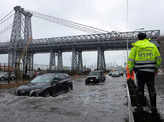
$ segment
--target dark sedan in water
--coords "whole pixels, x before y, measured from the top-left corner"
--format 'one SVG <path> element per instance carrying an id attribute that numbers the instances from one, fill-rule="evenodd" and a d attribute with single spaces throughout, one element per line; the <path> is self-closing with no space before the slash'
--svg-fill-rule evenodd
<path id="1" fill-rule="evenodd" d="M 67 74 L 63 73 L 48 73 L 46 74 L 45 74 L 38 76 L 28 83 L 29 84 L 23 85 L 21 86 L 16 89 L 16 95 L 21 96 L 41 96 L 45 97 L 50 96 L 56 96 L 61 93 L 66 92 L 73 89 L 73 85 L 71 77 Z"/>
<path id="2" fill-rule="evenodd" d="M 103 71 L 101 70 L 97 70 L 99 71 L 94 71 L 90 72 L 85 81 L 86 86 L 87 85 L 90 84 L 94 84 L 98 83 L 105 82 L 105 76 Z"/>

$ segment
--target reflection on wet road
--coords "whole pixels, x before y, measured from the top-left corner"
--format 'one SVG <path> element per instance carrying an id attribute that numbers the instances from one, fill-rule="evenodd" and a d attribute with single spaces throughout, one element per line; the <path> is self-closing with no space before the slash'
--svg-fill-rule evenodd
<path id="1" fill-rule="evenodd" d="M 7 89 L 5 92 L 0 91 L 0 120 L 3 122 L 14 122 L 12 121 L 19 122 L 57 122 L 126 122 L 128 115 L 127 103 L 125 83 L 126 83 L 122 77 L 113 78 L 106 76 L 106 83 L 98 85 L 93 85 L 85 86 L 84 78 L 79 78 L 81 79 L 74 80 L 74 90 L 68 93 L 54 97 L 50 97 L 44 98 L 40 97 L 34 98 L 36 97 L 21 97 L 15 96 L 11 94 L 12 90 L 8 91 Z"/>

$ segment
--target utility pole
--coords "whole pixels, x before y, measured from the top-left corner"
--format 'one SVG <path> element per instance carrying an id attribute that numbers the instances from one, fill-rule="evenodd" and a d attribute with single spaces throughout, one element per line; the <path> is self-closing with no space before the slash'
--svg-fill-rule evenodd
<path id="1" fill-rule="evenodd" d="M 126 15 L 126 27 L 128 31 L 128 28 L 128 0 L 126 1 L 127 5 L 126 3 L 127 10 L 125 11 L 127 12 Z M 127 33 L 127 63 L 128 61 L 128 49 L 129 51 L 128 46 L 129 46 L 128 43 L 128 32 Z"/>

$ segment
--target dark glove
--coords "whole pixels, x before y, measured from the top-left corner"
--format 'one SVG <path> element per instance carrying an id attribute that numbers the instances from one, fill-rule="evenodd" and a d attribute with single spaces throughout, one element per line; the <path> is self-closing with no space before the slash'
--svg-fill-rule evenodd
<path id="1" fill-rule="evenodd" d="M 130 75 L 134 74 L 133 73 L 133 70 L 130 70 Z"/>

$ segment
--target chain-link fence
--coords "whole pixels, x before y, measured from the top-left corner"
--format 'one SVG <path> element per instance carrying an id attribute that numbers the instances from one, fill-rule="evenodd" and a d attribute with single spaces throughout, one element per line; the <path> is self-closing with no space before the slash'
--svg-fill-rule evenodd
<path id="1" fill-rule="evenodd" d="M 87 75 L 91 70 L 88 68 L 84 67 L 83 70 L 84 71 L 73 71 L 72 72 L 71 67 L 67 66 L 64 66 L 62 70 L 58 70 L 57 67 L 52 67 L 52 68 L 51 70 L 49 65 L 45 65 L 35 64 L 34 63 L 33 70 L 28 71 L 22 64 L 14 64 L 16 65 L 15 67 L 17 68 L 14 68 L 10 66 L 6 63 L 0 63 L 0 84 L 4 84 L 17 83 L 27 82 L 31 80 L 38 75 L 46 73 L 50 73 L 59 72 L 66 73 L 70 75 L 80 74 L 85 75 Z"/>

